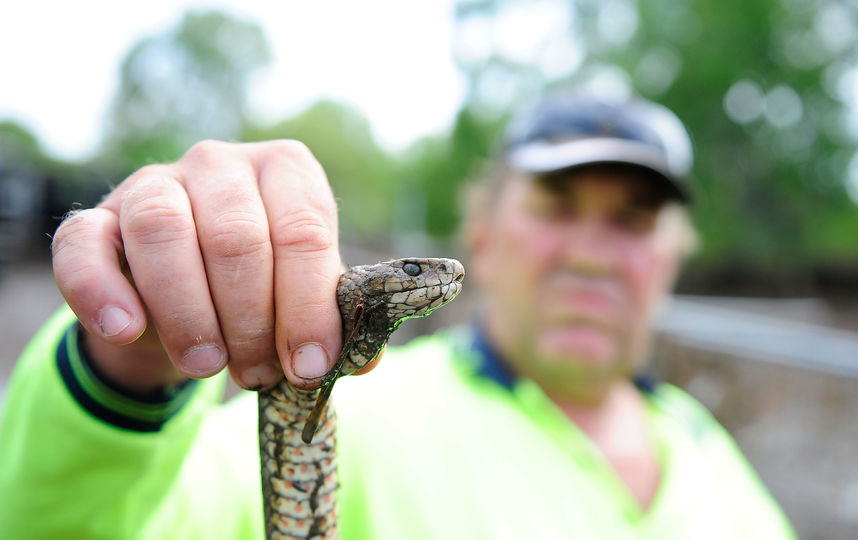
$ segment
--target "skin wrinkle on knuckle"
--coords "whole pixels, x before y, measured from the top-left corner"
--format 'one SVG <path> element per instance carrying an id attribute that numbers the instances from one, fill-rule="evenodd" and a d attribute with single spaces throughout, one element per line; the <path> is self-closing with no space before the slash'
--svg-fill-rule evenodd
<path id="1" fill-rule="evenodd" d="M 250 350 L 255 351 L 267 349 L 274 350 L 274 330 L 273 321 L 266 321 L 264 322 L 244 322 L 241 328 L 233 330 L 230 334 L 224 337 L 231 352 L 235 348 Z"/>
<path id="2" fill-rule="evenodd" d="M 236 213 L 232 216 L 228 215 L 221 216 L 216 226 L 208 232 L 206 241 L 207 247 L 216 264 L 230 266 L 237 265 L 243 265 L 247 259 L 257 260 L 261 263 L 270 253 L 270 239 L 268 231 L 256 220 L 250 217 L 245 213 Z"/>
<path id="3" fill-rule="evenodd" d="M 275 227 L 275 233 L 272 238 L 272 243 L 276 249 L 285 249 L 291 252 L 306 253 L 313 253 L 326 252 L 335 245 L 334 235 L 329 225 L 324 218 L 317 213 L 306 211 L 299 211 L 286 216 Z"/>
<path id="4" fill-rule="evenodd" d="M 172 198 L 167 194 L 152 193 L 147 197 L 130 196 L 123 201 L 123 236 L 143 245 L 160 245 L 176 243 L 185 239 L 191 235 L 196 236 L 195 227 L 187 209 L 183 208 Z"/>
<path id="5" fill-rule="evenodd" d="M 189 305 L 187 306 L 171 307 L 172 313 L 159 317 L 153 314 L 153 320 L 160 334 L 168 337 L 164 344 L 170 343 L 170 348 L 181 353 L 191 347 L 206 343 L 218 343 L 219 330 L 216 325 L 210 328 L 206 312 L 198 306 Z"/>
<path id="6" fill-rule="evenodd" d="M 272 312 L 271 316 L 254 316 L 250 315 L 241 317 L 230 325 L 224 328 L 224 338 L 228 348 L 232 354 L 240 354 L 252 360 L 254 356 L 258 356 L 262 353 L 267 353 L 274 350 L 274 320 Z"/>

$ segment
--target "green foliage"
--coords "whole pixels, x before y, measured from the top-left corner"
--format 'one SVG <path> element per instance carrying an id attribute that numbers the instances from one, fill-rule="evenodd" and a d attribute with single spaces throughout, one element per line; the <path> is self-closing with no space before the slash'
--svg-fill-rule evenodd
<path id="1" fill-rule="evenodd" d="M 698 34 L 693 40 L 676 40 L 677 29 L 665 23 L 677 2 L 657 1 L 640 4 L 641 27 L 624 54 L 612 58 L 633 71 L 652 47 L 670 48 L 678 52 L 682 67 L 674 83 L 663 93 L 649 96 L 659 99 L 684 119 L 695 137 L 697 158 L 696 176 L 702 196 L 694 215 L 704 240 L 703 258 L 714 262 L 732 260 L 761 268 L 795 267 L 847 255 L 836 235 L 820 234 L 831 221 L 857 225 L 855 207 L 848 200 L 841 181 L 832 179 L 832 174 L 845 178 L 845 170 L 832 171 L 827 162 L 844 140 L 839 124 L 822 122 L 822 118 L 839 118 L 841 104 L 821 91 L 820 84 L 830 58 L 818 65 L 797 67 L 783 47 L 784 34 L 800 32 L 793 27 L 797 14 L 788 12 L 779 1 L 700 0 L 687 4 L 685 19 L 674 20 L 676 25 L 697 24 Z M 803 113 L 797 121 L 781 122 L 776 110 L 768 110 L 743 124 L 728 117 L 723 104 L 733 84 L 744 80 L 758 86 L 766 95 L 770 107 L 775 88 L 788 88 L 799 97 Z"/>
<path id="2" fill-rule="evenodd" d="M 501 125 L 497 118 L 486 118 L 468 109 L 461 110 L 449 135 L 426 138 L 418 142 L 397 158 L 391 156 L 377 145 L 373 138 L 369 122 L 358 112 L 344 105 L 322 100 L 296 116 L 272 126 L 248 126 L 241 140 L 254 141 L 287 138 L 304 142 L 323 166 L 339 203 L 341 228 L 347 237 L 388 237 L 400 234 L 428 234 L 439 239 L 447 239 L 457 230 L 459 223 L 459 194 L 462 184 L 478 172 L 478 168 L 489 154 Z"/>
<path id="3" fill-rule="evenodd" d="M 464 108 L 459 113 L 449 136 L 424 140 L 413 147 L 407 157 L 403 175 L 410 183 L 409 202 L 405 204 L 405 208 L 421 207 L 422 229 L 430 235 L 439 238 L 448 238 L 457 231 L 460 221 L 460 199 L 463 185 L 477 174 L 492 151 L 502 127 L 502 118 L 484 116 L 472 109 Z"/>
<path id="4" fill-rule="evenodd" d="M 397 162 L 381 149 L 374 140 L 369 122 L 358 112 L 346 106 L 328 101 L 320 101 L 295 117 L 271 126 L 247 125 L 241 140 L 254 141 L 281 139 L 297 139 L 307 145 L 324 168 L 339 204 L 341 228 L 348 234 L 366 236 L 377 234 L 385 234 L 390 230 L 395 197 L 398 187 Z"/>
<path id="5" fill-rule="evenodd" d="M 174 160 L 196 141 L 207 138 L 234 140 L 240 135 L 246 110 L 247 85 L 252 74 L 269 61 L 267 42 L 256 23 L 239 20 L 218 12 L 189 12 L 176 28 L 145 38 L 135 45 L 124 58 L 120 73 L 120 85 L 111 108 L 103 154 L 117 169 L 128 171 L 147 163 Z"/>
<path id="6" fill-rule="evenodd" d="M 21 163 L 31 166 L 45 162 L 46 158 L 35 135 L 25 127 L 20 124 L 9 121 L 2 121 L 0 125 L 0 167 L 14 166 Z"/>

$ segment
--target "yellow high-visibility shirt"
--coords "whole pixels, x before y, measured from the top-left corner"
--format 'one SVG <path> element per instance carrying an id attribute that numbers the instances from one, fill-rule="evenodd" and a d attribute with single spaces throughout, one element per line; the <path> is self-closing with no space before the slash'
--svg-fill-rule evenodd
<path id="1" fill-rule="evenodd" d="M 516 380 L 504 385 L 482 373 L 480 356 L 469 344 L 468 333 L 447 331 L 387 351 L 381 366 L 368 376 L 339 380 L 333 395 L 339 418 L 341 533 L 345 540 L 660 539 L 794 539 L 789 523 L 727 434 L 701 405 L 677 388 L 662 383 L 646 395 L 648 428 L 658 451 L 664 476 L 650 508 L 642 510 L 597 448 L 531 380 Z M 50 320 L 25 351 L 7 390 L 0 427 L 0 538 L 263 539 L 255 394 L 248 392 L 220 405 L 224 377 L 195 382 L 148 400 L 132 400 L 98 378 L 80 355 L 74 318 L 66 308 Z"/>

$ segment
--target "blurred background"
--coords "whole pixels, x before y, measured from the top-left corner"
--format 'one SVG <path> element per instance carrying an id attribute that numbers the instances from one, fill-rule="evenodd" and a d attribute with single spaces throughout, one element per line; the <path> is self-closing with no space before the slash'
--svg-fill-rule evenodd
<path id="1" fill-rule="evenodd" d="M 344 259 L 352 264 L 405 255 L 462 255 L 457 240 L 460 185 L 479 171 L 511 110 L 551 88 L 584 83 L 605 94 L 634 92 L 667 105 L 686 123 L 696 146 L 694 221 L 703 240 L 660 324 L 654 362 L 661 376 L 691 391 L 729 428 L 804 538 L 854 538 L 858 525 L 858 425 L 851 415 L 858 410 L 858 128 L 858 4 L 831 0 L 604 0 L 285 1 L 108 3 L 83 0 L 72 3 L 35 1 L 0 7 L 0 392 L 26 340 L 60 302 L 48 265 L 50 235 L 68 209 L 89 206 L 140 165 L 175 159 L 202 137 L 236 141 L 295 138 L 305 141 L 323 165 L 339 200 Z M 468 309 L 443 310 L 426 325 L 467 321 Z"/>

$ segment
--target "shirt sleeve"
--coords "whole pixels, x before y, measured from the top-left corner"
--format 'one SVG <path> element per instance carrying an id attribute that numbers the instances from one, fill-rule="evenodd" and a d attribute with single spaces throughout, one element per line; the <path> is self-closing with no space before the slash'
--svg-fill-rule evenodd
<path id="1" fill-rule="evenodd" d="M 125 395 L 98 377 L 80 354 L 77 344 L 77 324 L 69 308 L 63 308 L 42 328 L 22 354 L 7 388 L 0 421 L 0 493 L 4 494 L 0 510 L 0 538 L 137 538 L 175 485 L 206 413 L 219 401 L 223 390 L 223 378 L 197 381 L 171 391 L 139 400 Z"/>

